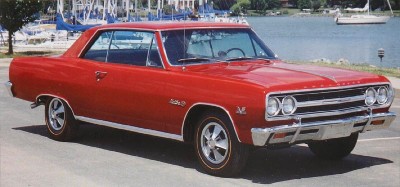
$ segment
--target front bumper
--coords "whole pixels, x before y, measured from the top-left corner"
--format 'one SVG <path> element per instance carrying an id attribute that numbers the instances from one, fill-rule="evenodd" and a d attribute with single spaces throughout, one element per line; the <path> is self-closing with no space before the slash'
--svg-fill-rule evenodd
<path id="1" fill-rule="evenodd" d="M 301 123 L 301 120 L 297 123 L 290 125 L 285 125 L 268 128 L 253 128 L 251 129 L 253 144 L 256 146 L 266 146 L 271 144 L 284 143 L 292 144 L 298 142 L 312 140 L 323 140 L 344 137 L 350 136 L 353 132 L 364 132 L 377 129 L 383 129 L 389 127 L 392 122 L 395 118 L 396 114 L 392 112 L 372 114 L 370 111 L 369 115 L 352 117 L 343 119 L 324 121 L 305 123 Z"/>
<path id="2" fill-rule="evenodd" d="M 13 84 L 9 81 L 8 81 L 5 83 L 4 84 L 8 92 L 11 97 L 14 97 L 14 95 L 12 91 L 12 86 Z"/>

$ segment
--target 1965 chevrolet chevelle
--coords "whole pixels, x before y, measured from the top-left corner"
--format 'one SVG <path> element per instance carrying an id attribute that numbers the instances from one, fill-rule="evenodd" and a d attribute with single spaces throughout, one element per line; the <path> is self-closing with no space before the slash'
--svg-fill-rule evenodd
<path id="1" fill-rule="evenodd" d="M 50 137 L 60 141 L 70 141 L 77 132 L 80 121 L 186 142 L 192 142 L 199 161 L 204 170 L 212 175 L 231 176 L 238 173 L 244 166 L 251 147 L 279 148 L 301 143 L 307 143 L 312 152 L 320 157 L 328 159 L 339 159 L 349 155 L 355 146 L 359 133 L 388 127 L 397 115 L 388 111 L 394 97 L 394 91 L 389 81 L 384 77 L 367 73 L 338 69 L 288 64 L 277 59 L 275 54 L 259 39 L 252 29 L 245 25 L 233 24 L 192 22 L 178 23 L 145 23 L 113 24 L 93 28 L 87 31 L 62 56 L 15 58 L 10 65 L 9 81 L 6 86 L 12 96 L 33 102 L 31 108 L 45 104 L 45 119 Z"/>

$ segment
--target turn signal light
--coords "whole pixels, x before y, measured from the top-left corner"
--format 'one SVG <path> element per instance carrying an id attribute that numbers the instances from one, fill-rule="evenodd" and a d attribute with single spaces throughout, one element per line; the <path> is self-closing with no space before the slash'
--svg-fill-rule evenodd
<path id="1" fill-rule="evenodd" d="M 273 139 L 285 138 L 286 137 L 286 133 L 278 133 L 274 135 Z"/>
<path id="2" fill-rule="evenodd" d="M 374 125 L 380 125 L 384 123 L 386 121 L 384 120 L 375 120 L 377 121 L 372 121 L 371 124 Z"/>

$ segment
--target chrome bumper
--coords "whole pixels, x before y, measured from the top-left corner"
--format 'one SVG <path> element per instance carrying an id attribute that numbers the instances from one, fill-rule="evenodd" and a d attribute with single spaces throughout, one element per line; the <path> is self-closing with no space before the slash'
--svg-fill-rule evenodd
<path id="1" fill-rule="evenodd" d="M 292 125 L 285 125 L 269 128 L 253 128 L 251 129 L 253 144 L 256 146 L 265 146 L 278 143 L 289 143 L 291 144 L 295 142 L 311 140 L 323 140 L 344 137 L 350 136 L 353 132 L 364 132 L 377 129 L 381 129 L 389 127 L 392 122 L 395 118 L 396 114 L 392 112 L 372 114 L 371 111 L 369 115 L 359 116 L 337 120 L 323 121 L 307 123 L 296 123 Z"/>
<path id="2" fill-rule="evenodd" d="M 12 91 L 12 86 L 13 84 L 9 81 L 8 81 L 4 84 L 7 89 L 8 92 L 11 97 L 14 97 L 14 95 Z"/>

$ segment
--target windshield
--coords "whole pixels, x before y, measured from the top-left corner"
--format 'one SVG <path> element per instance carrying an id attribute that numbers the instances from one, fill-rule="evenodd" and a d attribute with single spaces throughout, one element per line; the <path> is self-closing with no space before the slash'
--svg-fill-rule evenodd
<path id="1" fill-rule="evenodd" d="M 163 43 L 170 63 L 173 65 L 209 63 L 221 62 L 222 61 L 246 60 L 255 58 L 260 59 L 275 59 L 275 56 L 271 50 L 267 48 L 264 44 L 251 29 L 234 29 L 230 28 L 228 29 L 192 29 L 182 30 L 162 31 L 162 37 Z"/>

